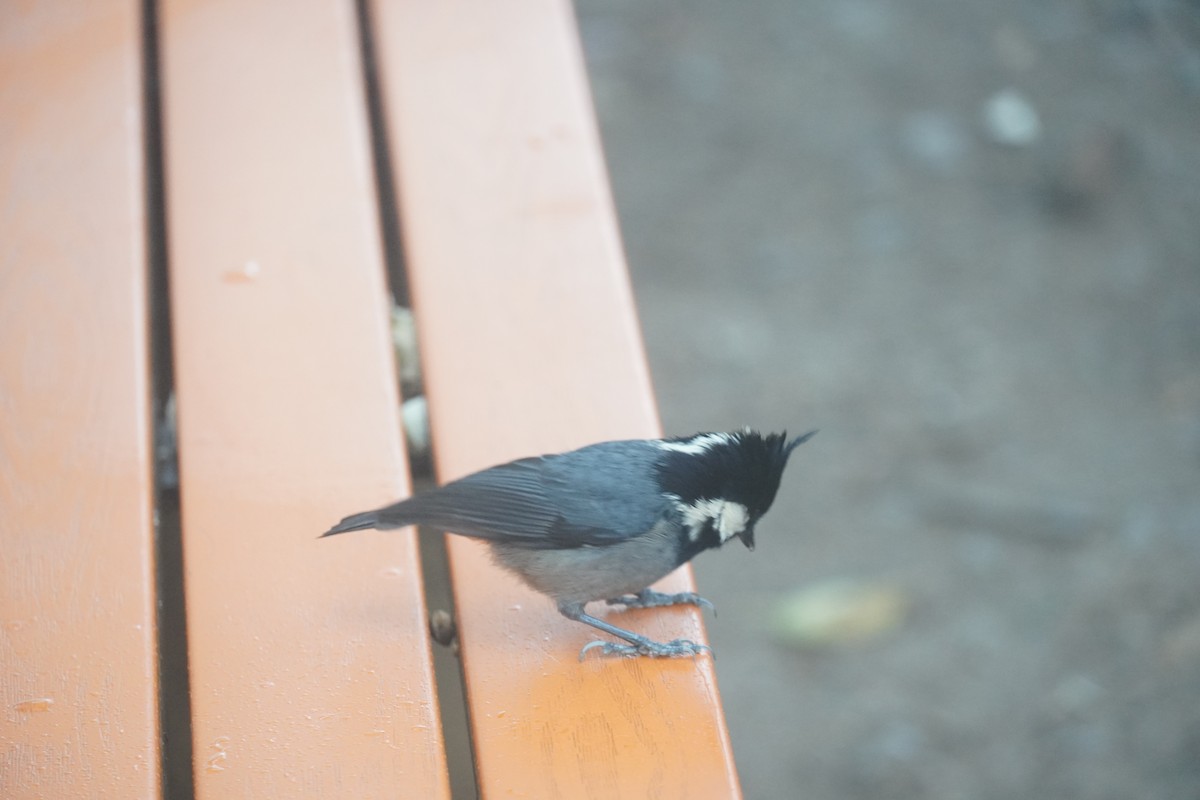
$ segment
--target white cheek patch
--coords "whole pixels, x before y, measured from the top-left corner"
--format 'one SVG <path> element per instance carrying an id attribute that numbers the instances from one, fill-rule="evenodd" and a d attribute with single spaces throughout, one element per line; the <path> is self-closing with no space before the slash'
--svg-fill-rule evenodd
<path id="1" fill-rule="evenodd" d="M 749 518 L 748 509 L 743 505 L 732 502 L 725 502 L 722 507 L 720 515 L 717 519 L 717 529 L 723 543 L 745 531 Z"/>
<path id="2" fill-rule="evenodd" d="M 689 529 L 689 538 L 694 542 L 700 537 L 707 523 L 711 521 L 720 538 L 722 544 L 745 531 L 749 518 L 748 509 L 743 505 L 735 502 L 718 499 L 700 500 L 682 510 L 684 523 Z"/>

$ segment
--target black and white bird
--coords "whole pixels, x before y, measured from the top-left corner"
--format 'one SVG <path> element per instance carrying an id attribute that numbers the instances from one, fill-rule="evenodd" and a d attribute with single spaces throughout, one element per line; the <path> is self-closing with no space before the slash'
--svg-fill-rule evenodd
<path id="1" fill-rule="evenodd" d="M 773 503 L 790 453 L 816 431 L 788 441 L 786 435 L 745 431 L 662 439 L 610 441 L 559 454 L 525 458 L 495 466 L 386 507 L 346 517 L 322 536 L 370 528 L 387 529 L 421 525 L 488 541 L 495 561 L 556 602 L 560 613 L 624 641 L 591 641 L 579 654 L 598 647 L 604 655 L 694 656 L 709 648 L 686 639 L 660 643 L 585 613 L 585 603 L 601 600 L 632 609 L 683 604 L 713 607 L 696 593 L 663 594 L 647 587 L 705 550 L 718 547 L 735 538 L 753 550 L 756 525 Z"/>

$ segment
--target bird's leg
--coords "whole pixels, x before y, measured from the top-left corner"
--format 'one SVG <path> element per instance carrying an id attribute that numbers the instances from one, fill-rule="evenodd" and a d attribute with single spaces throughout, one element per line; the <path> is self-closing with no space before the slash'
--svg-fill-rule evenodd
<path id="1" fill-rule="evenodd" d="M 602 655 L 620 655 L 630 657 L 642 655 L 653 657 L 677 657 L 696 656 L 704 652 L 713 652 L 710 646 L 680 639 L 665 643 L 657 642 L 628 630 L 617 627 L 584 613 L 584 603 L 559 603 L 559 612 L 568 618 L 588 625 L 624 640 L 630 644 L 623 644 L 601 640 L 591 641 L 581 649 L 579 657 L 582 661 L 587 652 L 594 648 L 599 648 Z"/>
<path id="2" fill-rule="evenodd" d="M 647 588 L 640 591 L 635 595 L 626 595 L 610 598 L 605 601 L 608 605 L 623 605 L 627 608 L 649 608 L 683 604 L 687 604 L 709 609 L 716 616 L 715 606 L 708 600 L 693 592 L 686 592 L 673 594 L 661 593 Z"/>

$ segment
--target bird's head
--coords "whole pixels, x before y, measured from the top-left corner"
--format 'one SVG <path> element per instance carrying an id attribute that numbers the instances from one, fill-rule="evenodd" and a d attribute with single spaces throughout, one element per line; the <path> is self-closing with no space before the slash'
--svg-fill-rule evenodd
<path id="1" fill-rule="evenodd" d="M 764 435 L 748 429 L 740 432 L 697 434 L 693 436 L 663 440 L 659 443 L 662 453 L 658 468 L 658 476 L 662 491 L 674 497 L 694 552 L 723 545 L 732 538 L 739 538 L 747 548 L 753 550 L 755 525 L 772 505 L 791 451 L 814 435 L 814 431 L 789 441 L 785 433 Z"/>

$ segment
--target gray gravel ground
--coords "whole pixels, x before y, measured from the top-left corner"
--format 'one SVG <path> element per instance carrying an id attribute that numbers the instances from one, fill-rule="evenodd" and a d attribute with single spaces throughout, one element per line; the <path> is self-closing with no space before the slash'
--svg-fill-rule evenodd
<path id="1" fill-rule="evenodd" d="M 578 7 L 600 119 L 665 427 L 670 434 L 751 425 L 822 433 L 798 451 L 754 553 L 729 551 L 698 558 L 700 586 L 721 611 L 710 627 L 742 781 L 748 798 L 1200 798 L 1200 5 L 1193 0 L 910 0 L 720 0 L 580 0 Z M 785 596 L 836 577 L 896 588 L 909 604 L 902 621 L 860 641 L 791 646 L 771 634 L 769 619 Z M 989 123 L 985 108 L 1006 90 L 1009 104 Z"/>

